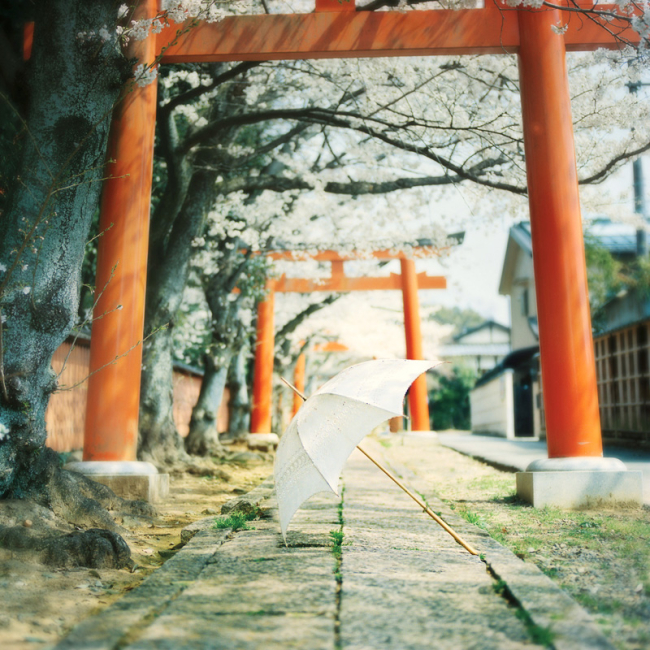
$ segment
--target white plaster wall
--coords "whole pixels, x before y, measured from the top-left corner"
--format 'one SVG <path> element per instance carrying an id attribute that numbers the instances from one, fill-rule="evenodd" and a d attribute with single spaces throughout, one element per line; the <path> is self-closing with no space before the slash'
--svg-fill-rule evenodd
<path id="1" fill-rule="evenodd" d="M 520 249 L 516 263 L 510 303 L 511 317 L 511 333 L 512 349 L 515 350 L 535 345 L 538 343 L 528 324 L 528 317 L 537 315 L 535 283 L 532 258 Z M 526 289 L 528 289 L 528 316 L 522 313 L 523 296 Z"/>
<path id="2" fill-rule="evenodd" d="M 511 439 L 514 438 L 514 410 L 513 387 L 513 371 L 508 369 L 501 375 L 490 382 L 471 391 L 470 395 L 471 421 L 472 431 L 476 433 L 488 433 Z"/>

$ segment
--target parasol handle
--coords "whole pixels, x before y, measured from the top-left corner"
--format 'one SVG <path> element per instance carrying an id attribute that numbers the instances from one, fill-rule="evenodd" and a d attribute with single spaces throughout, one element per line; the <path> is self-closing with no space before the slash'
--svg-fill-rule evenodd
<path id="1" fill-rule="evenodd" d="M 477 551 L 461 537 L 437 515 L 420 499 L 407 488 L 404 484 L 359 446 L 355 447 L 364 455 L 380 470 L 408 495 L 412 499 L 437 523 L 449 534 L 452 536 L 455 541 L 468 551 L 471 555 L 480 555 Z M 306 401 L 307 397 L 284 378 L 280 379 L 302 399 Z"/>

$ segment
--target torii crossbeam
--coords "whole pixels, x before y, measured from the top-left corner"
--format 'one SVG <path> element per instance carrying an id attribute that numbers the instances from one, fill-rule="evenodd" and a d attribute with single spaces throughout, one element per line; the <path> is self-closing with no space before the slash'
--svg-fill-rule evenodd
<path id="1" fill-rule="evenodd" d="M 130 46 L 129 55 L 149 64 L 162 51 L 162 63 L 387 56 L 518 53 L 535 272 L 549 457 L 602 456 L 602 448 L 574 146 L 565 52 L 620 47 L 613 31 L 630 41 L 639 41 L 636 34 L 612 22 L 601 28 L 595 21 L 569 19 L 565 35 L 553 32 L 552 27 L 566 23 L 558 10 L 515 10 L 490 0 L 484 9 L 372 13 L 348 11 L 352 4 L 333 0 L 317 0 L 317 8 L 333 10 L 311 14 L 282 16 L 270 15 L 233 17 L 216 24 L 199 24 L 175 39 L 175 27 Z M 141 355 L 137 342 L 142 340 L 153 144 L 156 109 L 156 83 L 132 91 L 115 111 L 112 128 L 109 171 L 114 178 L 106 182 L 103 196 L 97 286 L 106 287 L 96 309 L 107 316 L 94 322 L 93 331 L 84 459 L 133 460 L 136 454 Z M 154 17 L 158 10 L 157 0 L 141 0 L 136 18 Z M 116 357 L 128 350 L 132 351 L 113 364 Z M 116 304 L 124 305 L 121 311 L 112 310 Z"/>

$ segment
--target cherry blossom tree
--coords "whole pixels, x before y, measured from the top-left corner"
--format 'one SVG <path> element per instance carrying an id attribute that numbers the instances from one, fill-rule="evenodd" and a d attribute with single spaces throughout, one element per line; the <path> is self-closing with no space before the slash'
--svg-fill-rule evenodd
<path id="1" fill-rule="evenodd" d="M 526 189 L 516 61 L 512 56 L 439 59 L 297 62 L 185 67 L 166 76 L 159 115 L 159 140 L 166 183 L 153 217 L 147 327 L 150 332 L 173 320 L 189 270 L 189 240 L 199 240 L 206 220 L 221 224 L 235 196 L 240 208 L 239 234 L 246 232 L 252 250 L 262 250 L 271 243 L 287 247 L 320 248 L 323 244 L 360 249 L 369 240 L 389 247 L 398 241 L 432 235 L 432 219 L 420 218 L 422 204 L 434 202 L 445 189 L 456 192 L 467 187 L 475 213 L 495 204 L 524 212 Z M 649 148 L 650 134 L 644 125 L 647 107 L 624 90 L 619 72 L 607 67 L 603 56 L 571 57 L 576 131 L 582 183 L 598 183 L 630 157 Z M 143 373 L 142 448 L 146 459 L 183 456 L 171 415 L 171 383 L 172 336 L 163 332 L 148 343 Z M 150 353 L 165 348 L 165 371 L 152 380 L 161 367 Z M 259 226 L 271 215 L 282 215 L 271 228 Z M 273 207 L 273 195 L 291 211 Z M 635 128 L 623 118 L 634 114 Z M 190 185 L 201 177 L 201 190 Z M 371 228 L 366 216 L 373 212 Z M 225 293 L 220 304 L 229 305 Z"/>

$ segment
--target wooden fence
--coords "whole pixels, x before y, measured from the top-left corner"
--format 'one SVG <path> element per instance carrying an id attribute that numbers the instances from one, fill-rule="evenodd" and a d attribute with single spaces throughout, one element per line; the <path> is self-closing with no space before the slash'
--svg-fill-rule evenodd
<path id="1" fill-rule="evenodd" d="M 64 343 L 56 352 L 53 358 L 52 365 L 55 372 L 60 373 L 59 382 L 60 390 L 52 395 L 46 415 L 46 423 L 48 434 L 47 445 L 56 451 L 63 452 L 82 449 L 83 443 L 87 394 L 87 382 L 90 354 L 88 339 L 78 339 L 72 351 L 70 342 Z M 188 434 L 191 412 L 198 398 L 202 379 L 200 373 L 187 368 L 175 368 L 173 380 L 173 416 L 179 433 L 184 437 Z M 228 424 L 228 395 L 226 390 L 218 416 L 218 431 L 226 431 Z"/>
<path id="2" fill-rule="evenodd" d="M 650 444 L 650 372 L 649 355 L 650 351 L 649 322 L 643 322 L 594 338 L 596 358 L 598 389 L 602 431 L 605 442 L 636 444 Z"/>

